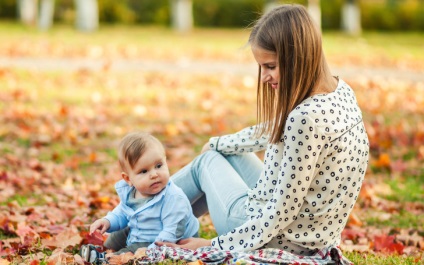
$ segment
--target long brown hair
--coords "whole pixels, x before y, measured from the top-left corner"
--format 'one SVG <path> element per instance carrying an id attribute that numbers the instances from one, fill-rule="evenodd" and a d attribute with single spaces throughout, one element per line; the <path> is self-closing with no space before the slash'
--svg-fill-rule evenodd
<path id="1" fill-rule="evenodd" d="M 263 49 L 269 51 L 276 53 L 280 72 L 280 79 L 278 85 L 278 89 L 271 89 L 267 83 L 261 83 L 261 66 L 259 66 L 257 97 L 257 118 L 259 123 L 263 123 L 264 126 L 257 126 L 257 135 L 270 134 L 270 142 L 274 144 L 280 142 L 289 113 L 307 97 L 311 94 L 317 83 L 323 75 L 329 72 L 322 48 L 321 33 L 306 10 L 302 5 L 290 4 L 277 7 L 261 17 L 253 27 L 249 39 L 249 44 Z"/>

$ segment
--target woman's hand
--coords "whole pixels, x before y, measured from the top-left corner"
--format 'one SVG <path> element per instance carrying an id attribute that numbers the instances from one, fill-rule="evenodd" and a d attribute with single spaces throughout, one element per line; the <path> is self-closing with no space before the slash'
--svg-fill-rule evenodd
<path id="1" fill-rule="evenodd" d="M 97 230 L 99 230 L 101 234 L 105 233 L 110 227 L 110 222 L 106 219 L 102 218 L 95 221 L 90 227 L 90 231 L 89 233 L 90 235 Z"/>
<path id="2" fill-rule="evenodd" d="M 156 245 L 161 246 L 166 246 L 180 248 L 184 248 L 188 249 L 195 250 L 200 247 L 209 246 L 211 246 L 211 240 L 209 240 L 201 238 L 187 238 L 181 240 L 176 243 L 164 242 L 155 242 Z"/>
<path id="3" fill-rule="evenodd" d="M 209 150 L 211 150 L 210 147 L 209 142 L 207 142 L 207 144 L 206 142 L 202 148 L 201 153 L 201 154 Z"/>

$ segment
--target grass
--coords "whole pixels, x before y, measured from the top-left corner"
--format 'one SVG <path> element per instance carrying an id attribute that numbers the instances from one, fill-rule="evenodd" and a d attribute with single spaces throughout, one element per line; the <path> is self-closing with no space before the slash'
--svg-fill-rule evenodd
<path id="1" fill-rule="evenodd" d="M 356 265 L 401 265 L 409 265 L 422 264 L 424 261 L 423 257 L 408 257 L 396 255 L 389 255 L 379 254 L 365 253 L 352 252 L 348 253 L 344 253 L 345 256 Z"/>
<path id="2" fill-rule="evenodd" d="M 31 53 L 36 57 L 52 55 L 57 56 L 65 56 L 65 53 L 78 57 L 83 55 L 96 58 L 113 57 L 119 52 L 132 59 L 136 58 L 170 60 L 199 59 L 209 59 L 229 61 L 254 62 L 247 44 L 249 29 L 227 29 L 197 28 L 190 33 L 182 34 L 165 27 L 153 26 L 101 26 L 99 30 L 89 34 L 76 31 L 71 25 L 56 25 L 50 30 L 46 32 L 41 32 L 36 29 L 9 22 L 0 22 L 0 43 L 0 47 L 9 47 L 5 51 L 10 50 L 8 43 L 22 42 L 28 44 L 28 49 L 16 53 Z M 328 31 L 323 33 L 324 48 L 328 58 L 338 64 L 355 57 L 354 62 L 356 66 L 377 63 L 397 65 L 403 61 L 408 61 L 414 63 L 415 67 L 424 68 L 420 62 L 424 61 L 424 53 L 422 52 L 423 34 L 418 32 L 400 33 L 374 32 L 365 32 L 359 37 L 349 36 L 339 32 Z M 55 49 L 56 45 L 61 45 L 62 49 Z"/>
<path id="3" fill-rule="evenodd" d="M 402 178 L 394 179 L 388 181 L 389 185 L 394 193 L 386 197 L 386 198 L 393 201 L 406 202 L 424 202 L 424 173 L 416 176 L 408 175 Z"/>
<path id="4" fill-rule="evenodd" d="M 381 220 L 378 216 L 376 217 L 370 217 L 366 218 L 366 224 L 370 226 L 381 227 L 391 227 L 411 229 L 420 229 L 420 231 L 423 231 L 424 227 L 422 220 L 424 219 L 424 213 L 418 214 L 409 212 L 405 210 L 400 210 L 399 212 L 391 214 L 390 219 L 386 220 L 386 219 Z M 373 214 L 379 213 L 372 210 Z"/>

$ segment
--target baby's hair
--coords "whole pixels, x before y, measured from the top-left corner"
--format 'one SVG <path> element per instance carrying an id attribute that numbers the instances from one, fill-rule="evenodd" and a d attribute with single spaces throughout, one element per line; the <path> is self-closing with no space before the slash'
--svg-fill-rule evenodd
<path id="1" fill-rule="evenodd" d="M 157 138 L 150 134 L 145 132 L 141 132 L 135 131 L 137 132 L 131 132 L 124 136 L 119 145 L 118 152 L 118 159 L 122 170 L 126 171 L 126 161 L 132 169 L 137 162 L 146 150 L 147 148 L 152 146 L 162 148 L 164 153 L 166 153 L 162 144 Z"/>

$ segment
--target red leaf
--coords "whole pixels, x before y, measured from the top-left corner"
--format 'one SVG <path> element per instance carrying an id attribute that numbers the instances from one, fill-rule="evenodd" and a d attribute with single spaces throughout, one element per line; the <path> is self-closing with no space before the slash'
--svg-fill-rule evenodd
<path id="1" fill-rule="evenodd" d="M 404 246 L 402 243 L 398 242 L 395 241 L 395 236 L 382 235 L 378 236 L 376 235 L 374 238 L 374 250 L 377 251 L 391 253 L 403 254 Z"/>
<path id="2" fill-rule="evenodd" d="M 18 225 L 18 229 L 16 230 L 16 234 L 20 237 L 21 241 L 21 243 L 25 246 L 31 246 L 37 242 L 39 238 L 39 236 L 32 228 L 28 226 L 24 223 L 19 223 Z"/>
<path id="3" fill-rule="evenodd" d="M 352 228 L 345 228 L 342 232 L 342 238 L 344 239 L 348 239 L 354 241 L 356 241 L 358 238 L 365 237 L 365 234 L 360 230 Z"/>
<path id="4" fill-rule="evenodd" d="M 90 235 L 88 231 L 83 231 L 79 233 L 81 234 L 80 235 L 83 239 L 81 244 L 91 244 L 100 246 L 104 246 L 103 245 L 104 240 L 105 242 L 106 236 L 104 236 L 100 233 L 97 231 Z"/>

